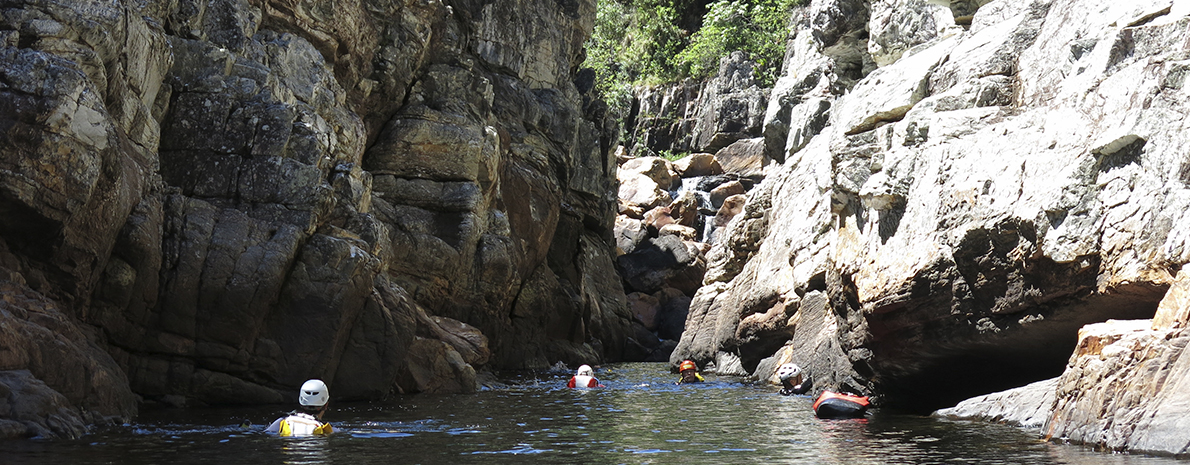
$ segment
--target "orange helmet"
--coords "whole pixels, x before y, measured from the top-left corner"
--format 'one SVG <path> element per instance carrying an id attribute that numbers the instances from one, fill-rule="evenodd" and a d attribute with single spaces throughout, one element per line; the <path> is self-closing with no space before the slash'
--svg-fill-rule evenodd
<path id="1" fill-rule="evenodd" d="M 692 370 L 697 370 L 697 366 L 693 361 L 689 360 L 685 360 L 680 364 L 679 371 Z"/>

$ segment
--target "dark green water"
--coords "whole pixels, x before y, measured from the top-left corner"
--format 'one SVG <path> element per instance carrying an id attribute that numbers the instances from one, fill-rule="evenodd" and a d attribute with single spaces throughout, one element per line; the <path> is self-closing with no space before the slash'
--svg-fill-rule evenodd
<path id="1" fill-rule="evenodd" d="M 1082 447 L 1047 443 L 1017 428 L 974 422 L 957 422 L 877 412 L 862 420 L 819 420 L 812 415 L 810 397 L 780 396 L 772 386 L 755 386 L 709 376 L 706 384 L 677 386 L 663 364 L 623 364 L 597 369 L 596 375 L 609 387 L 597 390 L 570 390 L 564 386 L 570 374 L 543 374 L 510 380 L 507 387 L 463 395 L 409 395 L 387 403 L 334 405 L 329 417 L 338 432 L 329 438 L 292 439 L 272 437 L 259 431 L 281 413 L 276 407 L 252 409 L 167 410 L 144 412 L 136 424 L 105 429 L 75 441 L 37 440 L 0 442 L 0 464 L 276 464 L 452 464 L 463 463 L 724 464 L 749 463 L 866 464 L 1174 464 L 1177 460 L 1136 455 L 1100 453 Z M 246 418 L 255 424 L 245 431 L 238 425 Z"/>

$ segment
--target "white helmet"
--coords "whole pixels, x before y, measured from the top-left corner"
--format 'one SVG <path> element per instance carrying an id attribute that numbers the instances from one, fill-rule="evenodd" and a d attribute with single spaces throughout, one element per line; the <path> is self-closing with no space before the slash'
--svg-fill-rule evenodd
<path id="1" fill-rule="evenodd" d="M 323 381 L 316 379 L 310 379 L 304 383 L 301 387 L 299 395 L 299 404 L 303 406 L 320 407 L 326 405 L 329 399 L 329 394 L 327 386 Z"/>
<path id="2" fill-rule="evenodd" d="M 579 367 L 576 374 L 578 376 L 593 376 L 593 369 L 588 365 L 583 364 Z"/>
<path id="3" fill-rule="evenodd" d="M 801 374 L 801 370 L 799 366 L 795 364 L 791 363 L 787 363 L 780 366 L 777 371 L 777 375 L 779 379 L 783 381 L 789 379 L 794 378 Z"/>

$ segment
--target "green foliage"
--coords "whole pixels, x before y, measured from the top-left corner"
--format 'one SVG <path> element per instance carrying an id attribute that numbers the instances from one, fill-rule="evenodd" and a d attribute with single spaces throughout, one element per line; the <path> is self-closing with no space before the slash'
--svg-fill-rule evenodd
<path id="1" fill-rule="evenodd" d="M 613 0 L 599 0 L 597 4 L 597 13 L 594 33 L 587 44 L 587 56 L 584 65 L 596 71 L 596 90 L 608 104 L 610 109 L 619 119 L 623 117 L 631 104 L 633 84 L 639 74 L 639 64 L 631 62 L 625 50 L 634 45 L 628 32 L 631 21 L 629 14 L 630 8 Z"/>
<path id="2" fill-rule="evenodd" d="M 682 151 L 683 152 L 675 152 L 668 150 L 664 150 L 657 154 L 663 158 L 672 162 L 686 157 L 691 153 Z"/>
<path id="3" fill-rule="evenodd" d="M 691 77 L 706 78 L 717 72 L 719 59 L 735 51 L 742 51 L 756 64 L 757 78 L 763 86 L 772 86 L 779 74 L 788 32 L 789 12 L 797 0 L 718 0 L 710 4 L 701 28 L 692 37 L 689 45 L 677 55 L 677 60 L 686 66 Z"/>
<path id="4" fill-rule="evenodd" d="M 806 0 L 716 0 L 707 4 L 705 0 L 597 0 L 597 15 L 593 34 L 587 44 L 587 57 L 584 65 L 597 71 L 596 89 L 608 103 L 613 113 L 622 117 L 627 114 L 634 86 L 675 82 L 683 78 L 707 78 L 717 71 L 719 59 L 736 50 L 742 51 L 756 64 L 757 78 L 762 86 L 771 86 L 779 74 L 787 36 L 790 10 Z"/>

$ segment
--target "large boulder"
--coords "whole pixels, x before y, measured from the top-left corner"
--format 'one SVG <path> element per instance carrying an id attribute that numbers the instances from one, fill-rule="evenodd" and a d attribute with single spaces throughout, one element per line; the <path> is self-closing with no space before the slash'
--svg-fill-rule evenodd
<path id="1" fill-rule="evenodd" d="M 669 205 L 673 200 L 671 194 L 654 180 L 642 174 L 622 175 L 618 192 L 619 200 L 625 204 L 646 210 Z"/>
<path id="2" fill-rule="evenodd" d="M 764 137 L 738 140 L 714 153 L 714 158 L 721 167 L 723 172 L 740 177 L 757 178 L 762 177 L 764 168 L 769 161 L 765 155 Z"/>
<path id="3" fill-rule="evenodd" d="M 620 165 L 617 175 L 621 183 L 627 182 L 631 178 L 638 175 L 646 176 L 664 190 L 671 190 L 680 182 L 681 172 L 677 170 L 675 165 L 666 159 L 658 157 L 638 157 L 630 160 Z"/>
<path id="4" fill-rule="evenodd" d="M 663 235 L 649 240 L 639 246 L 634 252 L 619 256 L 616 261 L 617 268 L 624 279 L 629 289 L 647 293 L 654 293 L 665 287 L 672 287 L 689 295 L 694 293 L 701 284 L 706 265 L 706 260 L 696 246 L 675 235 Z"/>
<path id="5" fill-rule="evenodd" d="M 675 171 L 684 178 L 723 174 L 724 170 L 714 155 L 706 153 L 695 153 L 680 159 L 673 163 Z"/>

